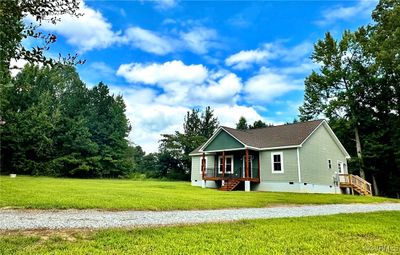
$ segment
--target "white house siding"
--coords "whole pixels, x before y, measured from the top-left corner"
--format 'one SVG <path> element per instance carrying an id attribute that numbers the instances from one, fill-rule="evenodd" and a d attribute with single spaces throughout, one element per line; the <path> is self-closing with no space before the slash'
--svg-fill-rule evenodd
<path id="1" fill-rule="evenodd" d="M 198 186 L 202 186 L 201 180 L 202 182 L 201 165 L 201 160 L 202 156 L 192 156 L 191 165 L 191 182 L 192 186 Z M 214 166 L 214 156 L 212 155 L 208 155 L 207 157 L 206 155 L 207 166 L 205 167 L 209 168 L 213 168 Z M 211 188 L 215 188 L 217 187 L 214 181 L 206 181 L 206 187 Z"/>
<path id="2" fill-rule="evenodd" d="M 324 125 L 321 125 L 307 141 L 303 145 L 300 149 L 301 172 L 302 182 L 330 186 L 334 186 L 334 178 L 338 172 L 338 160 L 346 164 L 344 171 L 347 173 L 347 165 L 346 156 L 338 146 Z M 332 168 L 329 170 L 328 163 L 328 159 L 330 159 L 332 163 Z"/>

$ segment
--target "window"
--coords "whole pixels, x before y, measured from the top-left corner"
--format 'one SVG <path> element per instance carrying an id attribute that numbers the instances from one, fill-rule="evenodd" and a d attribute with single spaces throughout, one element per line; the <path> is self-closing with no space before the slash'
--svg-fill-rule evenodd
<path id="1" fill-rule="evenodd" d="M 328 159 L 328 168 L 331 169 L 332 169 L 332 163 L 331 159 Z"/>
<path id="2" fill-rule="evenodd" d="M 233 157 L 232 155 L 228 155 L 230 156 L 225 156 L 225 173 L 230 174 L 232 174 L 234 169 L 233 166 L 234 166 Z M 222 174 L 223 164 L 222 156 L 219 156 L 219 163 L 218 172 Z"/>
<path id="3" fill-rule="evenodd" d="M 273 153 L 271 154 L 272 172 L 275 173 L 282 173 L 284 172 L 283 163 L 283 153 L 281 152 L 276 152 L 278 153 Z"/>
<path id="4" fill-rule="evenodd" d="M 343 162 L 339 161 L 338 162 L 338 173 L 341 174 L 343 173 Z"/>
<path id="5" fill-rule="evenodd" d="M 200 169 L 200 173 L 202 173 L 202 161 L 203 157 L 201 155 L 200 160 L 200 162 L 199 167 Z M 207 172 L 207 157 L 205 157 L 205 172 Z"/>

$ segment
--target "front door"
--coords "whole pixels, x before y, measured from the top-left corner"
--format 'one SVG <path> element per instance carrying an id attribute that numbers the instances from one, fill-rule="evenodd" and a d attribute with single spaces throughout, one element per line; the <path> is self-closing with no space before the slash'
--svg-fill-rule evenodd
<path id="1" fill-rule="evenodd" d="M 249 177 L 252 178 L 252 172 L 253 166 L 252 168 L 253 156 L 251 155 L 249 155 Z M 242 173 L 242 177 L 245 177 L 246 169 L 246 156 L 243 156 L 243 164 L 242 169 L 243 169 Z"/>

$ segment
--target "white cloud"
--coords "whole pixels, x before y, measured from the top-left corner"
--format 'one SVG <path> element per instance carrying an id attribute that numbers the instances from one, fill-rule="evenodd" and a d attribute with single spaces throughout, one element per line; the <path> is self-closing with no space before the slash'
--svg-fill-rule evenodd
<path id="1" fill-rule="evenodd" d="M 320 25 L 325 25 L 333 23 L 339 20 L 348 20 L 361 17 L 368 17 L 377 4 L 379 0 L 358 0 L 356 4 L 352 6 L 345 7 L 343 6 L 339 6 L 325 10 L 322 14 L 322 19 L 318 20 L 316 23 Z"/>
<path id="2" fill-rule="evenodd" d="M 181 37 L 183 41 L 190 50 L 194 52 L 199 54 L 203 54 L 207 53 L 210 48 L 217 47 L 221 44 L 217 42 L 218 37 L 217 32 L 213 29 L 212 29 L 201 27 L 197 27 L 192 29 L 188 32 L 183 32 L 181 33 Z"/>
<path id="3" fill-rule="evenodd" d="M 254 63 L 258 64 L 266 62 L 271 55 L 272 54 L 269 50 L 263 49 L 257 49 L 255 50 L 244 50 L 230 56 L 225 60 L 226 65 L 231 66 L 235 69 L 236 69 L 240 70 L 250 68 Z"/>
<path id="4" fill-rule="evenodd" d="M 189 108 L 182 106 L 171 106 L 158 103 L 154 100 L 157 96 L 157 92 L 150 88 L 130 88 L 114 86 L 111 86 L 111 91 L 114 93 L 123 95 L 126 106 L 126 113 L 132 125 L 132 130 L 129 137 L 130 140 L 139 145 L 148 153 L 157 151 L 158 147 L 158 142 L 161 138 L 161 134 L 168 133 L 173 133 L 177 130 L 182 130 L 183 119 L 186 112 Z"/>
<path id="5" fill-rule="evenodd" d="M 149 30 L 135 26 L 126 29 L 123 36 L 121 36 L 119 42 L 123 44 L 127 44 L 147 52 L 159 55 L 165 55 L 174 52 L 187 50 L 197 54 L 204 54 L 208 52 L 210 48 L 217 48 L 222 47 L 217 32 L 213 29 L 196 26 L 184 31 L 174 30 L 168 31 L 170 32 L 159 33 L 155 31 Z M 168 19 L 167 22 L 169 24 L 176 21 Z"/>
<path id="6" fill-rule="evenodd" d="M 244 50 L 230 56 L 225 60 L 225 64 L 235 69 L 240 70 L 251 68 L 254 64 L 266 64 L 272 60 L 277 60 L 285 62 L 292 62 L 290 63 L 298 62 L 303 60 L 310 55 L 313 47 L 312 43 L 308 42 L 304 42 L 294 46 L 290 48 L 285 47 L 279 42 L 275 42 L 273 43 L 265 43 L 262 47 L 252 50 Z"/>
<path id="7" fill-rule="evenodd" d="M 65 14 L 60 16 L 61 21 L 54 24 L 47 22 L 43 22 L 41 29 L 59 34 L 67 38 L 67 42 L 72 45 L 77 46 L 81 52 L 88 51 L 94 49 L 100 49 L 108 47 L 119 40 L 119 33 L 113 31 L 112 26 L 100 12 L 89 7 L 81 0 L 79 12 L 83 14 L 83 16 L 77 17 Z M 29 22 L 34 22 L 33 17 L 27 17 Z"/>
<path id="8" fill-rule="evenodd" d="M 240 78 L 232 73 L 227 73 L 221 77 L 219 76 L 215 76 L 216 80 L 209 80 L 209 83 L 202 86 L 195 87 L 192 92 L 192 96 L 194 97 L 196 101 L 208 102 L 213 103 L 234 103 L 236 102 L 241 91 L 243 86 Z M 213 75 L 210 75 L 210 78 L 214 76 Z"/>
<path id="9" fill-rule="evenodd" d="M 244 87 L 245 97 L 249 102 L 258 103 L 265 103 L 270 102 L 274 99 L 294 90 L 299 90 L 304 89 L 302 85 L 290 78 L 284 75 L 275 73 L 267 69 L 263 69 L 258 75 L 254 76 L 247 80 Z"/>
<path id="10" fill-rule="evenodd" d="M 167 133 L 172 133 L 176 130 L 182 131 L 182 124 L 185 113 L 194 107 L 212 107 L 221 124 L 234 127 L 241 115 L 245 117 L 251 123 L 260 119 L 269 123 L 274 123 L 262 117 L 257 111 L 259 105 L 267 103 L 271 100 L 281 96 L 290 91 L 298 89 L 291 79 L 282 74 L 277 74 L 267 69 L 262 69 L 259 74 L 251 78 L 244 84 L 237 75 L 226 70 L 208 70 L 204 65 L 187 65 L 180 61 L 175 60 L 170 62 L 144 64 L 138 63 L 124 64 L 119 67 L 117 74 L 125 78 L 128 82 L 132 83 L 131 87 L 122 90 L 127 106 L 127 114 L 133 125 L 131 139 L 142 146 L 148 152 L 156 151 L 158 147 L 158 142 L 161 138 L 160 134 Z M 240 105 L 240 98 L 243 93 L 247 105 Z"/>
<path id="11" fill-rule="evenodd" d="M 52 32 L 65 37 L 68 44 L 76 46 L 81 53 L 95 49 L 103 49 L 115 44 L 124 45 L 128 45 L 146 52 L 158 55 L 165 55 L 173 52 L 189 50 L 197 54 L 206 54 L 210 48 L 221 46 L 217 32 L 213 29 L 202 27 L 197 24 L 193 25 L 184 31 L 174 30 L 162 33 L 135 26 L 128 27 L 124 32 L 120 31 L 114 31 L 110 22 L 105 18 L 101 12 L 86 5 L 84 1 L 80 1 L 80 5 L 79 12 L 84 15 L 77 17 L 65 14 L 60 16 L 61 21 L 54 24 L 50 22 L 43 22 L 41 29 Z M 158 6 L 163 7 L 171 7 L 175 5 L 177 1 L 173 0 L 163 0 L 158 2 Z M 35 23 L 34 17 L 28 16 L 26 21 Z M 174 21 L 169 18 L 169 22 Z"/>
<path id="12" fill-rule="evenodd" d="M 124 44 L 129 44 L 146 52 L 153 53 L 159 55 L 164 55 L 173 51 L 174 51 L 174 47 L 171 43 L 172 39 L 170 38 L 165 38 L 158 35 L 155 32 L 137 27 L 131 27 L 126 30 L 124 35 L 121 40 Z"/>
<path id="13" fill-rule="evenodd" d="M 262 120 L 268 122 L 266 123 L 271 123 L 271 121 L 269 121 L 264 118 L 259 114 L 257 112 L 253 107 L 245 106 L 234 105 L 232 106 L 224 106 L 216 107 L 214 110 L 215 115 L 217 116 L 219 120 L 221 125 L 232 127 L 234 128 L 240 117 L 243 116 L 245 117 L 248 123 L 252 123 L 257 120 Z"/>
<path id="14" fill-rule="evenodd" d="M 17 59 L 12 58 L 10 62 L 10 68 L 11 76 L 14 77 L 23 69 L 26 64 L 28 64 L 28 61 L 24 60 L 25 59 L 21 59 L 15 60 Z"/>
<path id="15" fill-rule="evenodd" d="M 306 74 L 311 73 L 312 70 L 315 70 L 319 68 L 321 66 L 317 64 L 312 62 L 310 59 L 307 59 L 302 62 L 296 65 L 292 65 L 275 69 L 275 72 L 279 72 L 279 73 L 287 75 L 302 74 Z"/>
<path id="16" fill-rule="evenodd" d="M 177 83 L 193 83 L 198 84 L 203 82 L 207 77 L 207 69 L 202 65 L 186 65 L 181 61 L 173 60 L 175 61 L 166 62 L 162 64 L 152 63 L 152 64 L 130 63 L 132 64 L 122 64 L 117 71 L 117 75 L 123 76 L 127 80 L 131 82 L 137 83 L 152 84 Z"/>
<path id="17" fill-rule="evenodd" d="M 178 2 L 177 0 L 155 0 L 156 6 L 161 9 L 168 9 L 176 6 Z"/>
<path id="18" fill-rule="evenodd" d="M 183 131 L 182 125 L 186 112 L 191 110 L 191 106 L 185 102 L 181 102 L 179 106 L 175 105 L 173 106 L 165 104 L 159 101 L 157 97 L 157 92 L 153 88 L 143 88 L 135 87 L 127 88 L 125 87 L 111 86 L 111 92 L 117 94 L 123 94 L 127 109 L 127 115 L 131 123 L 133 128 L 130 136 L 130 140 L 143 147 L 146 152 L 155 152 L 158 148 L 158 142 L 161 138 L 161 134 L 170 134 L 176 131 Z M 221 125 L 234 127 L 240 116 L 245 116 L 250 123 L 260 119 L 265 120 L 255 109 L 249 106 L 241 106 L 234 104 L 232 105 L 213 105 L 214 113 L 218 118 Z M 203 103 L 197 106 L 204 107 L 209 104 Z"/>

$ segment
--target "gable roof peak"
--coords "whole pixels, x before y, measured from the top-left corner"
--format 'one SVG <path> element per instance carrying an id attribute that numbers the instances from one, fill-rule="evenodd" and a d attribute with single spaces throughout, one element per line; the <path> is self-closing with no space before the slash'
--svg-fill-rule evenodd
<path id="1" fill-rule="evenodd" d="M 224 126 L 219 127 L 211 138 L 197 150 L 195 150 L 190 154 L 202 152 L 206 145 L 212 141 L 218 133 L 222 130 L 226 132 L 241 143 L 246 147 L 257 149 L 265 149 L 285 147 L 301 147 L 304 141 L 308 139 L 316 129 L 324 123 L 327 125 L 326 121 L 322 119 L 309 121 L 293 123 L 254 129 L 240 130 Z"/>

